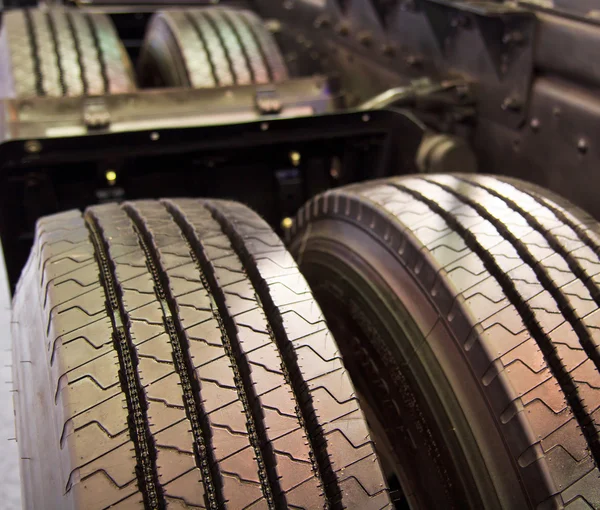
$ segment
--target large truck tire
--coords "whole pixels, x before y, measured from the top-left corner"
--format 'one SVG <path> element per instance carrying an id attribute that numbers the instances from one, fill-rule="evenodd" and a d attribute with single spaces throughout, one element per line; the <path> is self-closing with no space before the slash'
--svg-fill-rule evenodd
<path id="1" fill-rule="evenodd" d="M 211 8 L 160 11 L 154 15 L 148 27 L 140 58 L 139 74 L 143 86 L 159 86 L 205 88 L 280 82 L 288 79 L 288 73 L 282 56 L 274 39 L 257 16 L 251 11 L 215 7 Z"/>
<path id="2" fill-rule="evenodd" d="M 134 508 L 333 508 L 381 509 L 389 506 L 389 495 L 359 403 L 335 343 L 310 292 L 293 259 L 266 223 L 246 207 L 232 202 L 183 199 L 92 206 L 83 214 L 73 211 L 41 219 L 37 224 L 35 244 L 16 291 L 13 325 L 17 438 L 20 450 L 25 508 L 69 509 Z"/>
<path id="3" fill-rule="evenodd" d="M 131 63 L 110 19 L 106 15 L 98 13 L 87 13 L 80 10 L 53 7 L 44 9 L 9 10 L 4 13 L 0 35 L 0 98 L 82 96 L 124 93 L 134 91 L 136 87 Z"/>
<path id="4" fill-rule="evenodd" d="M 291 249 L 319 302 L 362 400 L 383 464 L 394 472 L 410 508 L 600 509 L 600 442 L 600 225 L 579 209 L 537 187 L 514 180 L 465 174 L 397 177 L 333 190 L 314 199 L 297 214 Z"/>

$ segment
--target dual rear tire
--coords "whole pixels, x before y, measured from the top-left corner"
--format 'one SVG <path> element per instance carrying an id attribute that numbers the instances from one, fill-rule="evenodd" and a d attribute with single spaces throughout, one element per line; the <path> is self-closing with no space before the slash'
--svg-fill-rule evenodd
<path id="1" fill-rule="evenodd" d="M 401 500 L 414 508 L 600 508 L 599 452 L 600 384 L 600 229 L 597 222 L 577 208 L 533 185 L 494 177 L 433 175 L 428 177 L 400 177 L 331 191 L 313 200 L 298 213 L 291 249 L 324 311 L 358 391 L 368 404 L 367 416 L 388 474 L 394 473 L 402 490 Z"/>
<path id="2" fill-rule="evenodd" d="M 52 97 L 71 97 L 126 93 L 136 91 L 136 80 L 144 87 L 158 86 L 204 88 L 275 83 L 288 79 L 288 72 L 276 42 L 259 18 L 251 11 L 216 7 L 199 9 L 158 11 L 148 25 L 138 64 L 138 79 L 134 74 L 132 64 L 110 18 L 104 14 L 72 9 L 52 7 L 44 9 L 21 9 L 6 11 L 0 37 L 0 98 Z"/>

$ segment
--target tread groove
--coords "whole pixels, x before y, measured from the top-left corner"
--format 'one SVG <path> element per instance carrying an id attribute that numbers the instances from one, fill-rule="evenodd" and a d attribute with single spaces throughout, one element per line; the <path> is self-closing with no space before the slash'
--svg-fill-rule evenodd
<path id="1" fill-rule="evenodd" d="M 535 201 L 551 210 L 554 215 L 561 221 L 573 230 L 581 241 L 595 253 L 600 260 L 600 246 L 597 245 L 582 227 L 575 222 L 557 206 L 552 203 L 552 202 L 541 197 L 535 192 L 528 190 L 528 193 Z M 514 185 L 507 181 L 501 181 L 507 184 Z"/>
<path id="2" fill-rule="evenodd" d="M 146 410 L 147 405 L 136 368 L 137 361 L 129 328 L 129 321 L 118 285 L 114 263 L 109 257 L 107 243 L 103 236 L 98 220 L 91 212 L 85 214 L 85 222 L 94 248 L 100 271 L 100 277 L 106 296 L 106 309 L 113 328 L 113 339 L 121 368 L 119 377 L 129 410 L 128 416 L 130 436 L 135 446 L 137 462 L 136 470 L 138 481 L 146 506 L 153 509 L 165 509 L 164 495 L 158 479 L 158 473 L 156 463 L 156 449 L 153 438 L 150 432 Z"/>
<path id="3" fill-rule="evenodd" d="M 61 89 L 63 95 L 67 95 L 67 89 L 64 77 L 64 72 L 62 63 L 60 46 L 55 25 L 54 20 L 50 12 L 46 12 L 46 17 L 47 23 L 54 47 L 54 52 L 56 59 L 59 81 Z"/>
<path id="4" fill-rule="evenodd" d="M 108 76 L 107 71 L 107 66 L 103 50 L 101 46 L 97 29 L 91 14 L 85 14 L 85 19 L 89 27 L 97 54 L 100 67 L 101 75 L 104 88 L 104 93 L 110 93 L 110 85 Z"/>
<path id="5" fill-rule="evenodd" d="M 294 393 L 294 399 L 296 403 L 296 415 L 309 442 L 309 452 L 313 470 L 318 479 L 320 486 L 324 488 L 328 503 L 334 508 L 341 504 L 341 491 L 338 478 L 331 464 L 326 442 L 322 440 L 324 433 L 320 424 L 314 419 L 315 413 L 311 397 L 304 399 L 299 398 L 303 393 L 307 394 L 306 383 L 302 378 L 300 369 L 298 365 L 297 354 L 287 334 L 279 308 L 275 304 L 269 290 L 269 286 L 260 273 L 246 245 L 243 237 L 237 230 L 235 226 L 218 208 L 211 204 L 204 204 L 207 208 L 229 239 L 245 270 L 260 301 L 263 305 L 268 324 L 268 330 L 273 342 L 278 348 L 282 357 L 282 364 L 281 368 Z M 328 483 L 323 483 L 326 478 Z"/>
<path id="6" fill-rule="evenodd" d="M 194 370 L 187 347 L 187 340 L 177 312 L 177 303 L 171 292 L 168 277 L 160 261 L 152 235 L 139 212 L 132 205 L 126 204 L 123 208 L 133 223 L 139 242 L 146 259 L 146 263 L 153 280 L 157 297 L 161 305 L 163 320 L 173 351 L 173 359 L 176 371 L 180 379 L 186 413 L 189 419 L 194 440 L 194 451 L 196 463 L 202 474 L 202 481 L 208 501 L 208 508 L 215 510 L 224 506 L 224 499 L 222 487 L 222 477 L 215 457 L 210 428 L 200 395 L 201 391 L 198 383 L 194 377 Z"/>
<path id="7" fill-rule="evenodd" d="M 246 26 L 255 42 L 266 68 L 270 82 L 274 82 L 274 74 L 273 69 L 266 53 L 265 49 L 262 44 L 261 40 L 257 33 L 255 29 L 249 21 L 246 16 L 242 15 L 240 17 L 242 21 Z"/>
<path id="8" fill-rule="evenodd" d="M 590 416 L 587 411 L 574 380 L 564 365 L 553 343 L 545 334 L 533 310 L 517 290 L 510 276 L 502 271 L 490 253 L 481 246 L 473 234 L 464 227 L 460 223 L 453 215 L 438 204 L 420 193 L 402 185 L 391 182 L 392 186 L 412 196 L 422 202 L 439 215 L 462 237 L 466 245 L 479 256 L 487 270 L 494 276 L 511 302 L 515 307 L 532 336 L 536 341 L 551 371 L 557 380 L 574 415 L 582 431 L 596 465 L 600 459 L 600 445 Z M 483 207 L 449 187 L 432 180 L 423 179 L 429 183 L 437 186 L 454 196 L 463 203 L 468 205 L 497 229 L 501 236 L 513 246 L 519 255 L 532 269 L 542 285 L 554 298 L 558 306 L 581 340 L 582 325 L 574 311 L 568 304 L 544 269 L 539 265 L 526 247 L 498 220 Z"/>
<path id="9" fill-rule="evenodd" d="M 193 28 L 205 51 L 206 56 L 211 69 L 211 73 L 213 77 L 214 83 L 218 85 L 220 83 L 212 57 L 212 55 L 209 49 L 205 36 L 197 22 L 197 20 L 192 16 L 190 12 L 186 10 L 184 13 L 185 17 Z M 189 70 L 186 64 L 186 71 L 188 75 L 188 82 L 192 83 L 191 82 L 190 74 Z"/>
<path id="10" fill-rule="evenodd" d="M 589 292 L 595 303 L 600 307 L 600 289 L 596 286 L 591 278 L 582 278 L 586 271 L 580 264 L 532 214 L 526 211 L 514 202 L 495 190 L 475 181 L 462 178 L 457 178 L 460 180 L 484 190 L 503 201 L 510 208 L 524 217 L 529 225 L 542 235 L 546 240 L 551 248 L 555 250 L 565 261 L 573 273 L 584 285 Z M 579 337 L 586 353 L 593 361 L 597 369 L 600 370 L 600 353 L 596 348 L 585 325 L 581 323 L 580 328 L 586 329 L 584 335 Z M 554 286 L 557 294 L 563 295 L 558 288 Z"/>
<path id="11" fill-rule="evenodd" d="M 30 9 L 25 9 L 24 12 L 28 35 L 31 49 L 31 53 L 34 64 L 34 68 L 37 94 L 41 97 L 46 95 L 43 82 L 43 78 L 41 70 L 41 64 L 38 43 L 34 30 L 32 14 Z"/>
<path id="12" fill-rule="evenodd" d="M 218 25 L 212 16 L 206 9 L 199 15 L 203 15 L 205 19 L 212 27 L 217 36 L 222 48 L 226 58 L 230 72 L 235 84 L 237 85 L 238 79 L 229 51 L 221 33 Z"/>
<path id="13" fill-rule="evenodd" d="M 225 21 L 230 28 L 236 39 L 243 55 L 248 69 L 250 74 L 252 84 L 255 83 L 256 79 L 254 69 L 252 65 L 251 60 L 248 54 L 247 49 L 242 39 L 240 34 L 234 24 L 227 10 L 220 11 L 222 19 Z"/>
<path id="14" fill-rule="evenodd" d="M 193 227 L 177 205 L 170 202 L 162 202 L 182 231 L 187 242 L 190 247 L 192 257 L 196 263 L 202 282 L 212 299 L 213 314 L 221 329 L 223 345 L 227 354 L 231 361 L 235 384 L 246 415 L 249 438 L 254 451 L 259 470 L 259 477 L 263 494 L 267 502 L 269 509 L 282 508 L 287 508 L 287 504 L 277 476 L 275 467 L 276 461 L 264 427 L 261 410 L 256 407 L 257 397 L 256 392 L 251 380 L 249 364 L 240 347 L 235 323 L 227 308 L 225 295 L 219 284 L 204 247 Z"/>

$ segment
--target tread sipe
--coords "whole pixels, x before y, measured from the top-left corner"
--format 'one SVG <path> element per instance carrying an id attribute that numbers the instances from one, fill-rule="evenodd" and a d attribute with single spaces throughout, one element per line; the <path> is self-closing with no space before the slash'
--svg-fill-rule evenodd
<path id="1" fill-rule="evenodd" d="M 320 195 L 297 214 L 292 250 L 319 300 L 359 392 L 372 412 L 377 445 L 387 445 L 387 451 L 378 451 L 387 465 L 393 465 L 405 498 L 413 504 L 439 508 L 600 508 L 600 229 L 597 222 L 566 201 L 538 187 L 513 179 L 468 175 L 404 176 L 352 186 Z"/>
<path id="2" fill-rule="evenodd" d="M 84 12 L 79 9 L 68 9 L 53 7 L 45 9 L 10 10 L 4 13 L 3 27 L 0 33 L 0 97 L 49 97 L 95 95 L 130 92 L 135 90 L 135 81 L 129 58 L 109 18 L 105 14 Z"/>
<path id="3" fill-rule="evenodd" d="M 360 508 L 378 510 L 389 505 L 388 493 L 356 395 L 319 309 L 290 255 L 264 221 L 244 206 L 232 202 L 181 200 L 131 202 L 90 207 L 83 216 L 75 210 L 39 220 L 33 251 L 19 283 L 14 304 L 14 336 L 17 432 L 22 461 L 25 508 L 32 508 L 254 508 Z"/>
<path id="4" fill-rule="evenodd" d="M 257 16 L 251 11 L 217 7 L 198 9 L 160 11 L 154 15 L 148 27 L 140 59 L 140 75 L 143 84 L 179 87 L 207 88 L 237 85 L 262 84 L 284 81 L 289 77 L 282 57 L 274 39 Z"/>

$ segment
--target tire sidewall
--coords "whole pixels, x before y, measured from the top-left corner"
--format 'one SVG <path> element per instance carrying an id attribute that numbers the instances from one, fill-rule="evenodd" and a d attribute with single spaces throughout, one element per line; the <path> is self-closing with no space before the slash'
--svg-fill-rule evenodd
<path id="1" fill-rule="evenodd" d="M 515 490 L 520 484 L 516 467 L 478 382 L 471 369 L 456 334 L 415 279 L 397 256 L 362 226 L 346 220 L 326 218 L 315 220 L 307 231 L 297 234 L 291 248 L 322 307 L 360 392 L 369 393 L 357 375 L 360 371 L 352 359 L 354 353 L 343 325 L 350 318 L 353 327 L 361 330 L 362 339 L 372 346 L 379 343 L 380 358 L 393 363 L 384 367 L 387 374 L 396 371 L 407 379 L 414 398 L 429 423 L 434 443 L 420 445 L 415 455 L 442 455 L 442 465 L 455 472 L 450 475 L 449 483 L 460 488 L 453 495 L 463 494 L 464 501 L 454 500 L 454 505 L 463 508 L 525 508 L 529 506 L 523 491 Z M 427 489 L 426 499 L 444 486 Z M 375 331 L 388 339 L 383 342 L 372 337 Z M 407 388 L 396 393 L 400 401 Z M 387 352 L 381 352 L 381 343 L 387 344 Z M 435 469 L 435 460 L 430 459 L 429 467 Z M 432 452 L 431 445 L 437 445 L 438 453 Z M 378 411 L 378 420 L 386 421 Z"/>

